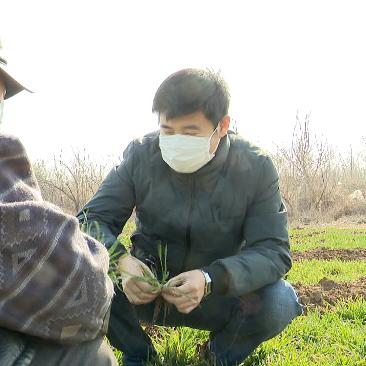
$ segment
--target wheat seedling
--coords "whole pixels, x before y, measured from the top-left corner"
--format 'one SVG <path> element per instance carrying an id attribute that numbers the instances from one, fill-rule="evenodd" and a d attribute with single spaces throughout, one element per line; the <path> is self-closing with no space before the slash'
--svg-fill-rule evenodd
<path id="1" fill-rule="evenodd" d="M 167 266 L 167 245 L 164 246 L 164 249 L 160 241 L 157 248 L 159 260 L 160 267 L 160 271 L 161 275 L 159 281 L 158 271 L 156 267 L 151 267 L 151 272 L 146 270 L 142 266 L 142 276 L 136 276 L 129 273 L 125 271 L 121 270 L 120 271 L 123 275 L 127 276 L 132 279 L 146 283 L 152 286 L 154 292 L 161 292 L 164 288 L 171 287 L 175 287 L 175 291 L 193 301 L 192 297 L 188 294 L 182 292 L 172 284 L 169 280 L 169 272 Z M 153 326 L 155 324 L 162 307 L 163 307 L 163 324 L 164 324 L 168 313 L 170 308 L 170 304 L 164 301 L 164 299 L 160 294 L 156 299 L 152 322 Z"/>

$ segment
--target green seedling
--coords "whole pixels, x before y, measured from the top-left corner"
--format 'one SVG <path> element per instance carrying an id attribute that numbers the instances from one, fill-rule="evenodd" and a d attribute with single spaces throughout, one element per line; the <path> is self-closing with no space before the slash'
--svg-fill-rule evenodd
<path id="1" fill-rule="evenodd" d="M 153 287 L 153 292 L 161 292 L 165 288 L 171 287 L 175 287 L 175 291 L 193 301 L 192 297 L 188 294 L 182 292 L 172 284 L 169 280 L 169 272 L 167 268 L 167 245 L 163 246 L 160 241 L 157 247 L 160 267 L 161 271 L 161 279 L 159 280 L 157 275 L 158 271 L 157 268 L 152 267 L 151 272 L 146 270 L 147 269 L 142 268 L 142 276 L 136 276 L 129 273 L 125 271 L 121 271 L 122 274 L 125 275 L 134 280 L 143 282 L 148 284 Z M 163 324 L 165 324 L 166 318 L 170 308 L 170 304 L 164 301 L 163 297 L 159 295 L 155 302 L 155 306 L 153 315 L 152 324 L 156 324 L 157 319 L 162 307 L 164 312 L 163 315 Z"/>

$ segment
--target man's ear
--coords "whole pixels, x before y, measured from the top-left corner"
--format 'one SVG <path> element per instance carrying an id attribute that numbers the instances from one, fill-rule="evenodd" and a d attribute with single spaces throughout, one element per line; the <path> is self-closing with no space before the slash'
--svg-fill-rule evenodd
<path id="1" fill-rule="evenodd" d="M 220 138 L 221 138 L 227 135 L 227 132 L 230 126 L 230 117 L 229 115 L 225 115 L 222 120 L 219 122 L 220 126 Z"/>

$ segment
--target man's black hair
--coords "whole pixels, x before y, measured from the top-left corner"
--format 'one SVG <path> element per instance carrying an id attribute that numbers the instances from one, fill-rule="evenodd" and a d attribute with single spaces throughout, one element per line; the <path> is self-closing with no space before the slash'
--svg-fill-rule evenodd
<path id="1" fill-rule="evenodd" d="M 230 98 L 229 90 L 225 81 L 220 74 L 210 70 L 192 69 L 183 69 L 171 75 L 165 79 L 156 92 L 153 102 L 152 111 L 161 114 L 165 114 L 167 120 L 184 116 L 198 111 L 202 111 L 206 118 L 210 120 L 213 124 L 215 128 L 223 117 L 228 114 Z"/>

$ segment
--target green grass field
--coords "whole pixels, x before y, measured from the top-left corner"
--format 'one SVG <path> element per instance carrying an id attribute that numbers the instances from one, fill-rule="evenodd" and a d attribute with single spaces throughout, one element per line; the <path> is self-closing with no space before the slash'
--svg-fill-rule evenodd
<path id="1" fill-rule="evenodd" d="M 308 250 L 322 247 L 329 248 L 366 248 L 366 228 L 362 229 L 350 228 L 337 228 L 331 227 L 327 228 L 321 227 L 323 228 L 314 228 L 294 229 L 290 230 L 290 234 L 292 247 L 292 251 L 297 251 Z"/>
<path id="2" fill-rule="evenodd" d="M 297 318 L 278 336 L 260 345 L 254 353 L 240 365 L 245 366 L 329 366 L 338 366 L 349 365 L 366 366 L 366 300 L 345 301 L 339 298 L 339 302 L 335 307 L 326 309 L 309 309 L 306 315 Z M 199 358 L 197 350 L 197 344 L 203 344 L 208 338 L 208 332 L 184 328 L 169 328 L 157 327 L 152 338 L 155 346 L 163 361 L 155 365 L 178 366 L 210 366 Z M 355 261 L 343 262 L 339 260 L 314 260 L 294 262 L 293 267 L 288 274 L 287 278 L 291 283 L 316 284 L 324 277 L 340 282 L 355 280 L 366 275 L 366 261 Z M 326 228 L 317 228 L 295 229 L 290 231 L 292 242 L 292 249 L 302 251 L 321 247 L 330 248 L 366 248 L 366 229 L 348 229 Z M 124 232 L 125 243 L 129 243 L 125 233 L 134 229 L 131 223 Z M 117 357 L 121 357 L 120 353 L 116 350 Z"/>
<path id="3" fill-rule="evenodd" d="M 325 277 L 338 282 L 342 282 L 356 280 L 362 277 L 366 276 L 366 261 L 357 261 L 343 262 L 339 260 L 333 260 L 329 261 L 321 260 L 305 260 L 307 261 L 294 262 L 291 270 L 290 270 L 286 279 L 291 283 L 315 284 Z"/>

